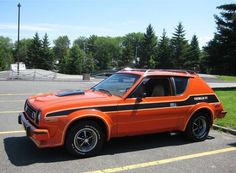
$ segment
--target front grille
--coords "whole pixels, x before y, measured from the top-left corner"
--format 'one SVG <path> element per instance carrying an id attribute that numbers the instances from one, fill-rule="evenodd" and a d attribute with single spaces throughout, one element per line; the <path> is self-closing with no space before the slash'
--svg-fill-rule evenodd
<path id="1" fill-rule="evenodd" d="M 25 112 L 28 116 L 30 118 L 33 120 L 35 120 L 37 115 L 37 110 L 34 109 L 33 106 L 32 107 L 28 101 L 26 101 L 24 109 Z"/>

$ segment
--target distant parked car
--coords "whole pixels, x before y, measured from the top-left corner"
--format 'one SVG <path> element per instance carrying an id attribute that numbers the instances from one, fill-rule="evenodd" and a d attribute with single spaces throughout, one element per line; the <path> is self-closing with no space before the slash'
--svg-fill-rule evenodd
<path id="1" fill-rule="evenodd" d="M 100 78 L 104 79 L 112 75 L 121 69 L 111 69 L 109 70 L 105 70 L 99 71 L 91 75 L 96 78 Z"/>
<path id="2" fill-rule="evenodd" d="M 93 77 L 98 78 L 106 78 L 112 75 L 113 74 L 115 73 L 109 72 L 101 72 L 103 73 L 98 73 L 94 75 L 93 76 Z"/>
<path id="3" fill-rule="evenodd" d="M 177 131 L 184 132 L 188 138 L 194 141 L 202 141 L 206 139 L 213 121 L 217 118 L 223 118 L 226 113 L 223 109 L 222 105 L 214 92 L 198 75 L 193 72 L 172 70 L 155 70 L 127 69 L 117 72 L 93 87 L 85 91 L 78 90 L 72 91 L 64 91 L 48 94 L 33 96 L 27 99 L 24 108 L 24 112 L 20 113 L 17 121 L 25 127 L 27 135 L 34 141 L 37 146 L 41 148 L 46 147 L 65 146 L 70 153 L 79 157 L 85 157 L 97 154 L 101 149 L 104 143 L 112 138 L 126 136 L 140 135 L 145 134 Z"/>

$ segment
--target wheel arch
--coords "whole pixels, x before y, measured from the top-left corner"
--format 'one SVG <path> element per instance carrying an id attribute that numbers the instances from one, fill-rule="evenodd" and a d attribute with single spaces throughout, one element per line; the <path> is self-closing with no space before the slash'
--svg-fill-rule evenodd
<path id="1" fill-rule="evenodd" d="M 65 142 L 66 136 L 70 128 L 71 127 L 77 123 L 81 121 L 93 121 L 100 125 L 105 135 L 105 139 L 108 141 L 110 139 L 111 135 L 111 130 L 112 122 L 110 118 L 106 117 L 93 113 L 88 113 L 90 114 L 83 114 L 79 116 L 75 116 L 67 125 L 65 128 L 63 136 L 63 145 Z"/>
<path id="2" fill-rule="evenodd" d="M 204 114 L 208 116 L 207 117 L 210 123 L 211 126 L 213 123 L 214 117 L 213 119 L 214 115 L 214 114 L 212 110 L 210 110 L 212 109 L 206 106 L 203 107 L 200 107 L 192 112 L 188 119 L 187 120 L 185 126 L 183 130 L 185 131 L 189 122 L 193 116 L 199 113 L 206 113 Z"/>

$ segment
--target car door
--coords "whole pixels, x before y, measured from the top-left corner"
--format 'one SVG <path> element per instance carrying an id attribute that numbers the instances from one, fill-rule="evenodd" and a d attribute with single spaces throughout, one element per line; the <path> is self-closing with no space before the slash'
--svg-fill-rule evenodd
<path id="1" fill-rule="evenodd" d="M 139 134 L 152 133 L 164 131 L 174 129 L 177 125 L 178 118 L 175 113 L 176 103 L 172 102 L 175 98 L 173 83 L 170 77 L 164 77 L 153 76 L 149 77 L 145 77 L 143 80 L 125 100 L 118 104 L 118 109 L 119 113 L 117 121 L 118 131 L 118 136 L 132 135 Z"/>

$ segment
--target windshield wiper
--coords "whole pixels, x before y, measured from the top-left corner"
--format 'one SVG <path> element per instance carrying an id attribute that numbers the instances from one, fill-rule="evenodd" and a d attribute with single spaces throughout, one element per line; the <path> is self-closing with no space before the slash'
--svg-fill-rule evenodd
<path id="1" fill-rule="evenodd" d="M 111 92 L 105 89 L 99 89 L 97 90 L 105 93 L 106 93 L 111 96 L 113 95 L 110 93 Z"/>

